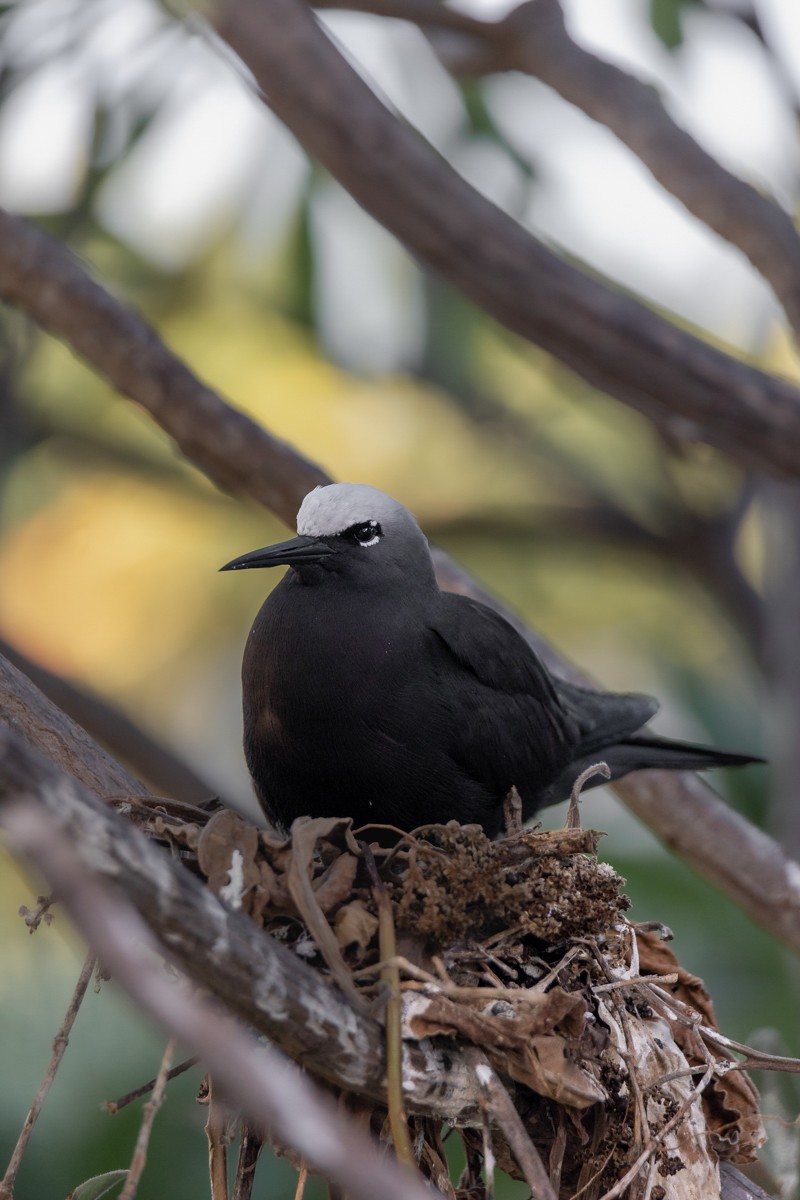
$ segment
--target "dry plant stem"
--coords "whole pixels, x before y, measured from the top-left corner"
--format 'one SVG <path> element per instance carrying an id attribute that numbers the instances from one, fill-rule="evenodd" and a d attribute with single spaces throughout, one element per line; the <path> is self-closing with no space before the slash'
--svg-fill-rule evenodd
<path id="1" fill-rule="evenodd" d="M 262 1137 L 244 1121 L 241 1121 L 241 1137 L 232 1200 L 251 1200 L 252 1196 L 257 1164 L 264 1143 Z"/>
<path id="2" fill-rule="evenodd" d="M 215 795 L 215 789 L 199 777 L 190 766 L 139 728 L 126 714 L 86 688 L 79 687 L 30 659 L 0 637 L 0 654 L 26 675 L 53 703 L 111 751 L 133 766 L 154 788 L 172 797 L 195 802 Z"/>
<path id="3" fill-rule="evenodd" d="M 207 1136 L 209 1159 L 209 1171 L 211 1200 L 228 1200 L 227 1154 L 229 1114 L 228 1106 L 223 1102 L 214 1085 L 213 1079 L 209 1076 L 208 1085 L 208 1116 L 204 1130 Z"/>
<path id="4" fill-rule="evenodd" d="M 129 1104 L 151 1092 L 157 1083 L 157 1076 L 139 1087 L 133 1090 L 114 1101 L 106 1101 L 103 1106 L 110 1114 L 114 1115 Z M 201 1060 L 195 1055 L 168 1071 L 167 1081 L 174 1079 L 197 1064 Z"/>
<path id="5" fill-rule="evenodd" d="M 176 1047 L 176 1037 L 171 1037 L 167 1042 L 154 1085 L 151 1099 L 144 1104 L 142 1119 L 127 1179 L 123 1188 L 119 1195 L 119 1200 L 134 1200 L 140 1179 L 146 1164 L 148 1146 L 155 1117 L 163 1102 L 167 1082 Z"/>
<path id="6" fill-rule="evenodd" d="M 308 1177 L 308 1172 L 306 1167 L 302 1166 L 299 1171 L 294 1200 L 303 1200 L 305 1191 L 305 1187 Z"/>
<path id="7" fill-rule="evenodd" d="M 368 212 L 399 238 L 414 254 L 508 328 L 548 350 L 590 383 L 663 423 L 681 417 L 685 433 L 714 444 L 742 463 L 796 476 L 800 459 L 800 398 L 793 388 L 723 354 L 564 262 L 467 184 L 422 138 L 392 115 L 335 48 L 301 0 L 230 0 L 219 4 L 217 29 L 250 68 L 272 110 Z"/>
<path id="8" fill-rule="evenodd" d="M 17 1173 L 32 1133 L 67 1048 L 72 1027 L 86 993 L 96 962 L 94 954 L 90 952 L 85 960 L 72 997 L 61 1025 L 53 1041 L 53 1053 L 43 1078 L 24 1123 L 0 1186 L 0 1200 L 12 1200 Z"/>
<path id="9" fill-rule="evenodd" d="M 403 1099 L 402 1020 L 400 977 L 399 969 L 394 961 L 396 954 L 396 938 L 391 903 L 387 890 L 377 871 L 373 854 L 365 842 L 362 849 L 371 879 L 373 895 L 378 912 L 379 955 L 384 965 L 381 970 L 381 980 L 388 989 L 385 1014 L 387 1093 L 389 1119 L 392 1139 L 398 1159 L 413 1169 L 416 1163 L 410 1139 Z"/>
<path id="10" fill-rule="evenodd" d="M 385 1033 L 380 1023 L 370 1016 L 355 1013 L 342 994 L 242 914 L 228 910 L 202 883 L 73 779 L 61 773 L 0 722 L 0 816 L 3 802 L 37 797 L 55 821 L 61 838 L 79 857 L 86 871 L 119 887 L 157 935 L 170 958 L 195 980 L 316 1076 L 378 1102 L 385 1102 Z M 479 1090 L 461 1055 L 443 1052 L 431 1043 L 403 1043 L 403 1077 L 408 1087 L 406 1103 L 413 1111 L 444 1120 L 478 1118 Z"/>
<path id="11" fill-rule="evenodd" d="M 31 862 L 60 894 L 63 905 L 117 982 L 144 1013 L 203 1057 L 216 1084 L 247 1118 L 295 1150 L 303 1159 L 343 1188 L 355 1200 L 430 1200 L 434 1194 L 413 1172 L 380 1154 L 371 1139 L 342 1117 L 330 1100 L 317 1091 L 302 1072 L 275 1050 L 266 1051 L 223 1011 L 199 999 L 193 991 L 169 982 L 148 954 L 148 931 L 133 909 L 109 889 L 102 888 L 86 872 L 77 856 L 62 837 L 57 825 L 40 804 L 31 799 L 7 807 L 4 817 L 12 848 Z"/>
<path id="12" fill-rule="evenodd" d="M 674 1114 L 657 1133 L 651 1136 L 645 1148 L 622 1178 L 599 1199 L 602 1200 L 615 1200 L 622 1195 L 639 1174 L 643 1167 L 652 1156 L 658 1152 L 661 1142 L 682 1120 L 693 1104 L 699 1102 L 703 1091 L 714 1073 L 713 1061 L 709 1059 L 709 1063 L 701 1080 L 680 1105 Z"/>
<path id="13" fill-rule="evenodd" d="M 536 1200 L 557 1200 L 547 1172 L 538 1153 L 526 1130 L 521 1118 L 502 1083 L 482 1052 L 475 1047 L 469 1047 L 464 1054 L 472 1065 L 478 1079 L 487 1105 L 494 1121 L 505 1137 L 523 1176 Z"/>

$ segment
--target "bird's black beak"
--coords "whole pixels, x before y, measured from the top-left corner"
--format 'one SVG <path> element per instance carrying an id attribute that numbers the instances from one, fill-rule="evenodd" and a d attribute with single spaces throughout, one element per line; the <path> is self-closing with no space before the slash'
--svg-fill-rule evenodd
<path id="1" fill-rule="evenodd" d="M 292 539 L 245 554 L 229 562 L 220 568 L 221 571 L 270 567 L 285 565 L 291 566 L 317 563 L 334 552 L 332 548 L 326 541 L 306 536 L 299 536 Z"/>

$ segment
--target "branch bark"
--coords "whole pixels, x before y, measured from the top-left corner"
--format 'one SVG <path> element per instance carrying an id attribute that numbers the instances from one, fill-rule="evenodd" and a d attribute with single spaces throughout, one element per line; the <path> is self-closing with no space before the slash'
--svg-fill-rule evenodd
<path id="1" fill-rule="evenodd" d="M 389 1200 L 426 1200 L 439 1195 L 417 1175 L 383 1154 L 366 1133 L 348 1119 L 275 1049 L 266 1050 L 228 1016 L 187 990 L 169 982 L 147 954 L 147 931 L 130 906 L 86 872 L 84 861 L 62 839 L 56 820 L 37 805 L 13 806 L 4 813 L 13 844 L 44 873 L 77 924 L 119 984 L 127 991 L 138 1007 L 199 1054 L 209 1068 L 213 1079 L 265 1136 L 272 1134 L 357 1199 L 372 1200 L 377 1194 Z"/>
<path id="2" fill-rule="evenodd" d="M 770 284 L 782 304 L 796 336 L 800 337 L 800 241 L 792 219 L 778 204 L 724 168 L 670 117 L 656 89 L 577 45 L 568 34 L 559 0 L 526 0 L 497 21 L 486 21 L 446 8 L 434 0 L 312 0 L 315 8 L 348 8 L 415 22 L 430 34 L 445 30 L 449 40 L 440 47 L 445 64 L 457 73 L 470 76 L 520 70 L 541 80 L 593 119 L 607 126 L 646 166 L 657 181 L 703 223 L 741 250 Z M 449 36 L 455 32 L 461 36 L 455 46 Z"/>
<path id="3" fill-rule="evenodd" d="M 773 473 L 797 475 L 800 458 L 800 395 L 794 387 L 716 350 L 565 262 L 469 186 L 421 137 L 393 116 L 344 59 L 300 0 L 228 0 L 220 9 L 216 29 L 252 71 L 270 107 L 307 148 L 361 204 L 417 256 L 508 328 L 552 353 L 588 382 L 664 424 L 682 423 L 682 436 L 702 440 L 723 449 L 740 463 Z"/>
<path id="4" fill-rule="evenodd" d="M 242 1018 L 317 1077 L 378 1102 L 385 1102 L 384 1032 L 377 1019 L 355 1013 L 344 996 L 243 914 L 229 910 L 197 879 L 74 778 L 57 769 L 7 725 L 0 722 L 0 813 L 10 802 L 34 799 L 46 809 L 59 836 L 71 845 L 84 871 L 118 887 L 141 915 L 167 954 L 187 975 L 222 1000 L 233 1014 Z M 478 1117 L 478 1086 L 459 1054 L 441 1052 L 429 1043 L 405 1043 L 402 1075 L 407 1088 L 404 1101 L 414 1111 L 444 1119 Z"/>

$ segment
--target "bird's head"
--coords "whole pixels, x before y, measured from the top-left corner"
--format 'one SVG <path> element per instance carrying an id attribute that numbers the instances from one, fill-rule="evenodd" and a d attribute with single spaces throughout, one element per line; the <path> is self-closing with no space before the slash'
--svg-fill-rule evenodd
<path id="1" fill-rule="evenodd" d="M 413 515 L 401 504 L 376 488 L 361 484 L 340 483 L 319 487 L 305 497 L 298 513 L 296 538 L 251 552 L 228 562 L 221 571 L 288 565 L 294 569 L 303 581 L 311 583 L 336 578 L 356 586 L 390 588 L 408 584 L 411 574 L 420 583 L 434 585 L 433 568 L 427 541 Z"/>

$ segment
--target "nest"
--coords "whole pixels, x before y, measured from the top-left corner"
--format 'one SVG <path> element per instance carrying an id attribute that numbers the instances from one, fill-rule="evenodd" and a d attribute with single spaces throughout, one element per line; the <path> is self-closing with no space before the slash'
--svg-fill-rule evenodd
<path id="1" fill-rule="evenodd" d="M 730 1051 L 741 1048 L 720 1035 L 703 981 L 684 971 L 666 943 L 668 929 L 630 922 L 621 877 L 596 858 L 597 833 L 571 828 L 553 832 L 519 832 L 491 842 L 479 826 L 431 825 L 387 847 L 356 840 L 348 820 L 300 819 L 286 841 L 258 829 L 230 810 L 221 810 L 202 825 L 169 816 L 149 816 L 150 831 L 194 862 L 212 888 L 352 996 L 371 1002 L 376 1013 L 387 1012 L 393 988 L 399 1039 L 436 1039 L 464 1056 L 487 1091 L 482 1121 L 472 1116 L 456 1129 L 464 1144 L 466 1167 L 457 1186 L 450 1183 L 439 1124 L 413 1111 L 413 1098 L 405 1094 L 414 1158 L 445 1195 L 461 1200 L 486 1194 L 480 1173 L 494 1160 L 511 1175 L 531 1180 L 519 1145 L 522 1137 L 559 1198 L 633 1196 L 682 1200 L 719 1196 L 718 1160 L 748 1163 L 765 1140 L 755 1088 Z M 369 1111 L 372 1128 L 388 1139 L 396 1130 L 383 1111 Z M 492 1100 L 491 1087 L 501 1090 L 511 1118 Z"/>

